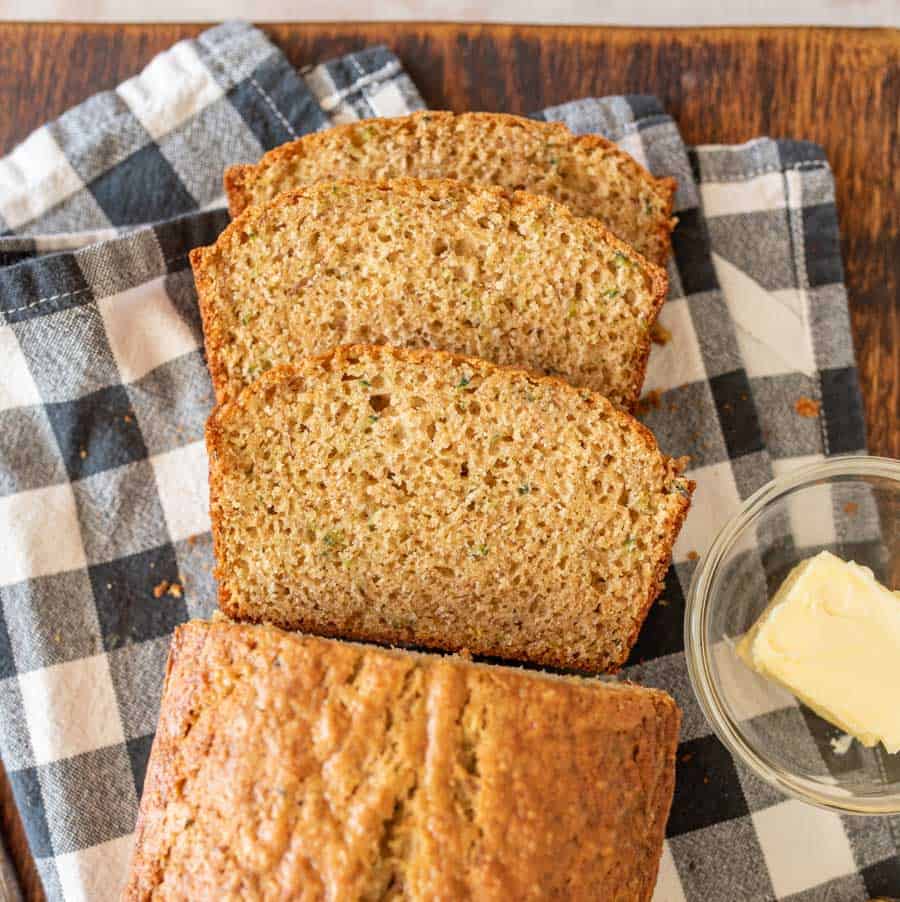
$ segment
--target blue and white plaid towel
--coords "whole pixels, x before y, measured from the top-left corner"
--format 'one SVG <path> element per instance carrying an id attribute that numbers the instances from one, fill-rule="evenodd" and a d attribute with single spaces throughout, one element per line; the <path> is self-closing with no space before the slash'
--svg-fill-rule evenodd
<path id="1" fill-rule="evenodd" d="M 226 222 L 221 195 L 221 170 L 298 135 L 360 117 L 401 114 L 424 106 L 397 58 L 384 48 L 370 49 L 296 73 L 262 33 L 246 24 L 227 24 L 175 46 L 118 89 L 92 98 L 33 134 L 0 165 L 0 349 L 0 748 L 49 899 L 113 899 L 122 884 L 159 701 L 169 637 L 174 625 L 215 608 L 203 425 L 213 402 L 187 251 L 213 241 Z M 861 899 L 898 890 L 900 820 L 847 818 L 786 800 L 735 763 L 711 733 L 687 684 L 682 635 L 684 597 L 697 557 L 744 497 L 778 473 L 828 454 L 863 450 L 865 437 L 840 261 L 832 175 L 820 149 L 808 143 L 760 139 L 738 147 L 685 147 L 675 124 L 651 97 L 630 96 L 579 101 L 539 113 L 579 132 L 605 133 L 658 175 L 675 175 L 679 182 L 670 297 L 660 318 L 672 338 L 650 357 L 645 419 L 670 455 L 690 454 L 698 492 L 678 544 L 663 600 L 651 613 L 626 676 L 671 691 L 685 711 L 675 796 L 656 900 Z M 823 767 L 837 766 L 826 736 L 813 735 L 799 708 L 757 714 L 792 718 Z M 836 541 L 828 509 L 800 535 L 812 546 Z"/>

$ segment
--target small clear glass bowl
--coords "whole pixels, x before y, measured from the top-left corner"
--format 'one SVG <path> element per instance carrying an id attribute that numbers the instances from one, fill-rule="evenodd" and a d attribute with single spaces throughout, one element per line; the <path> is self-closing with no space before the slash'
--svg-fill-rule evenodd
<path id="1" fill-rule="evenodd" d="M 794 565 L 824 549 L 869 567 L 880 582 L 893 590 L 900 587 L 900 461 L 866 456 L 844 456 L 799 468 L 779 477 L 748 498 L 739 513 L 721 530 L 696 568 L 686 604 L 684 643 L 691 684 L 707 719 L 723 744 L 759 777 L 790 796 L 827 809 L 862 814 L 900 813 L 900 754 L 888 754 L 882 745 L 867 749 L 797 701 L 789 692 L 751 670 L 735 653 L 736 641 L 753 625 Z"/>

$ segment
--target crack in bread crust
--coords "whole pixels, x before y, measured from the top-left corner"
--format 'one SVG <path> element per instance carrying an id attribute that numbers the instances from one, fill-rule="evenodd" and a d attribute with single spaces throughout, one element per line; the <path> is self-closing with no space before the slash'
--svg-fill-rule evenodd
<path id="1" fill-rule="evenodd" d="M 668 694 L 623 683 L 606 683 L 357 645 L 220 620 L 212 623 L 194 621 L 175 629 L 158 730 L 152 747 L 125 900 L 316 899 L 440 898 L 450 900 L 540 898 L 649 900 L 653 891 L 672 794 L 680 712 Z M 467 802 L 460 804 L 459 781 L 472 783 Z"/>

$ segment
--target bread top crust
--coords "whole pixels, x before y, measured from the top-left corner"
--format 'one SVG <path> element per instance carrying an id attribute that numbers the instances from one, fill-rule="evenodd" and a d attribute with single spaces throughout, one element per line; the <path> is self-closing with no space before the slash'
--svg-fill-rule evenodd
<path id="1" fill-rule="evenodd" d="M 412 898 L 479 899 L 541 898 L 649 900 L 654 886 L 672 790 L 680 711 L 666 693 L 624 684 L 613 685 L 291 634 L 269 627 L 193 621 L 177 629 L 171 645 L 160 721 L 149 763 L 125 899 L 315 898 L 378 898 L 389 889 Z"/>
<path id="2" fill-rule="evenodd" d="M 627 279 L 635 278 L 643 286 L 627 312 L 615 312 L 629 292 L 614 291 L 614 300 L 605 300 L 599 287 L 588 284 L 586 297 L 594 304 L 600 330 L 614 328 L 604 317 L 620 316 L 628 337 L 610 351 L 624 356 L 621 367 L 606 361 L 607 349 L 602 331 L 568 339 L 566 330 L 587 328 L 578 320 L 568 320 L 581 286 L 563 252 L 547 243 L 546 255 L 559 254 L 558 270 L 533 273 L 532 287 L 543 292 L 534 311 L 513 309 L 504 314 L 500 296 L 492 300 L 491 315 L 496 307 L 517 331 L 517 341 L 498 342 L 494 335 L 499 322 L 479 327 L 465 297 L 447 297 L 446 319 L 431 326 L 424 310 L 415 318 L 419 327 L 437 330 L 408 340 L 410 344 L 447 347 L 446 340 L 473 345 L 488 343 L 487 351 L 511 357 L 496 361 L 510 366 L 527 362 L 512 355 L 528 356 L 527 366 L 535 366 L 542 358 L 577 384 L 581 370 L 599 372 L 607 364 L 616 383 L 614 400 L 630 409 L 640 394 L 651 344 L 649 330 L 664 302 L 668 287 L 667 272 L 643 257 L 596 220 L 574 216 L 568 208 L 547 197 L 485 185 L 473 185 L 445 179 L 398 179 L 382 182 L 349 179 L 306 186 L 285 192 L 268 204 L 248 208 L 223 231 L 214 245 L 195 249 L 190 253 L 203 319 L 211 375 L 219 403 L 233 398 L 248 381 L 244 345 L 251 343 L 238 319 L 233 297 L 264 307 L 252 286 L 237 292 L 235 273 L 248 236 L 266 236 L 255 255 L 263 266 L 272 250 L 271 231 L 291 218 L 304 233 L 315 233 L 332 208 L 352 211 L 370 203 L 383 207 L 396 203 L 422 206 L 438 242 L 443 234 L 443 218 L 464 243 L 469 221 L 482 215 L 510 222 L 510 233 L 502 238 L 524 251 L 514 259 L 499 255 L 486 265 L 510 282 L 506 294 L 530 290 L 527 282 L 515 285 L 517 271 L 534 262 L 535 248 L 546 240 L 538 233 L 515 234 L 516 222 L 529 221 L 556 233 L 568 231 L 582 256 L 598 268 L 612 259 L 628 261 Z M 293 344 L 303 343 L 301 354 L 314 354 L 349 340 L 346 334 L 320 335 L 312 325 L 293 328 Z M 477 281 L 453 283 L 445 291 L 495 290 Z M 302 290 L 293 301 L 299 308 L 285 311 L 287 318 L 307 315 Z M 384 343 L 406 344 L 406 333 L 397 329 Z M 340 300 L 349 305 L 369 303 L 358 293 Z M 253 320 L 252 343 L 260 343 L 259 320 Z M 532 341 L 531 332 L 546 330 L 544 341 Z M 419 238 L 397 238 L 387 249 Z M 371 315 L 376 321 L 384 305 L 373 305 Z M 467 259 L 451 257 L 455 272 Z M 275 333 L 283 336 L 283 320 L 279 318 Z M 314 280 L 319 280 L 322 263 L 316 263 Z M 548 307 L 550 295 L 560 310 Z M 488 231 L 486 241 L 501 240 Z M 375 321 L 368 323 L 376 330 L 384 326 Z M 283 353 L 277 362 L 288 362 Z M 592 335 L 598 344 L 590 347 Z"/>
<path id="3" fill-rule="evenodd" d="M 617 222 L 617 234 L 659 265 L 665 265 L 671 249 L 671 233 L 676 221 L 672 216 L 676 181 L 672 178 L 656 178 L 628 154 L 600 135 L 574 135 L 563 123 L 538 121 L 508 114 L 476 112 L 421 111 L 402 117 L 363 120 L 308 135 L 268 151 L 256 164 L 231 166 L 225 171 L 224 182 L 232 216 L 304 181 L 330 180 L 339 176 L 386 178 L 408 176 L 443 177 L 515 187 L 550 196 L 569 204 L 576 213 Z M 615 199 L 606 195 L 596 179 L 613 174 L 622 178 L 631 192 L 641 196 L 633 215 L 618 217 Z M 515 155 L 501 165 L 491 166 L 491 158 L 501 154 Z M 470 145 L 474 148 L 465 160 L 459 150 Z M 378 146 L 381 156 L 371 152 L 370 142 Z M 472 159 L 481 149 L 485 161 Z"/>

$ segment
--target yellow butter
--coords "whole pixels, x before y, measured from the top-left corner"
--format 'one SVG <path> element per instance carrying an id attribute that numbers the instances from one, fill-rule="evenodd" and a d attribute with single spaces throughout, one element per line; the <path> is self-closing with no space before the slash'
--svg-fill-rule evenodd
<path id="1" fill-rule="evenodd" d="M 900 596 L 878 583 L 869 569 L 852 562 L 846 562 L 826 551 L 796 565 L 755 625 L 737 644 L 738 655 L 753 669 L 783 685 L 817 713 L 870 747 L 882 742 L 889 753 L 900 752 Z"/>

